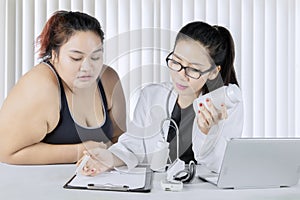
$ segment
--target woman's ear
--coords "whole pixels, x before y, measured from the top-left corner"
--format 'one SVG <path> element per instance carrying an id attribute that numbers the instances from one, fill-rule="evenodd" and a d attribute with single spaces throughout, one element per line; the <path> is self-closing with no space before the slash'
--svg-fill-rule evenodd
<path id="1" fill-rule="evenodd" d="M 52 63 L 54 63 L 58 62 L 58 58 L 57 54 L 53 49 L 51 52 L 51 57 Z"/>
<path id="2" fill-rule="evenodd" d="M 216 67 L 209 75 L 208 79 L 211 80 L 215 79 L 219 73 L 221 69 L 221 66 L 219 65 L 217 66 Z"/>

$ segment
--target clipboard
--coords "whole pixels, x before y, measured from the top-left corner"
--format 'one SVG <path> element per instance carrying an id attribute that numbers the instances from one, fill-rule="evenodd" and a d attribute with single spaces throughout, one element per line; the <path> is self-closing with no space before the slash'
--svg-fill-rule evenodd
<path id="1" fill-rule="evenodd" d="M 90 190 L 109 191 L 128 192 L 141 192 L 146 193 L 151 191 L 152 185 L 152 180 L 153 172 L 150 168 L 150 166 L 146 165 L 148 166 L 141 166 L 145 168 L 146 168 L 145 179 L 145 183 L 143 187 L 137 188 L 130 188 L 129 186 L 125 185 L 117 185 L 106 183 L 108 184 L 104 184 L 90 183 L 84 186 L 82 185 L 77 185 L 72 184 L 72 181 L 77 177 L 77 173 L 72 176 L 70 180 L 68 180 L 66 184 L 63 187 L 63 188 L 68 189 L 75 189 Z"/>

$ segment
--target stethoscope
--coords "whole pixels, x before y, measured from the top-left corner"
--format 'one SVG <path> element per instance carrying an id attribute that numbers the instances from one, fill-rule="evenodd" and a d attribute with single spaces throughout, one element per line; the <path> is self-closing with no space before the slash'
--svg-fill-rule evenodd
<path id="1" fill-rule="evenodd" d="M 164 141 L 165 142 L 167 142 L 167 134 L 165 134 L 164 129 L 164 124 L 169 122 L 169 124 L 168 126 L 175 129 L 176 137 L 177 141 L 176 142 L 176 157 L 178 160 L 179 156 L 179 128 L 176 122 L 171 117 L 169 109 L 169 104 L 171 95 L 174 89 L 175 88 L 172 88 L 169 93 L 167 99 L 166 103 L 166 107 L 167 117 L 161 121 L 161 134 Z M 171 162 L 170 158 L 169 159 Z"/>
<path id="2" fill-rule="evenodd" d="M 174 128 L 176 133 L 176 159 L 173 163 L 171 160 L 169 155 L 168 158 L 171 164 L 171 166 L 175 164 L 176 162 L 180 160 L 179 155 L 179 128 L 176 122 L 172 118 L 170 114 L 169 107 L 170 100 L 172 92 L 173 92 L 174 88 L 172 88 L 169 93 L 167 98 L 166 107 L 167 117 L 161 121 L 161 133 L 164 141 L 167 142 L 167 137 L 164 135 L 168 135 L 164 133 L 164 128 L 163 128 L 165 123 L 169 122 L 169 126 L 170 128 Z M 184 183 L 189 183 L 194 178 L 196 171 L 196 166 L 195 162 L 191 160 L 189 163 L 187 168 L 183 170 L 179 170 L 178 172 L 173 175 L 173 180 L 180 181 Z"/>

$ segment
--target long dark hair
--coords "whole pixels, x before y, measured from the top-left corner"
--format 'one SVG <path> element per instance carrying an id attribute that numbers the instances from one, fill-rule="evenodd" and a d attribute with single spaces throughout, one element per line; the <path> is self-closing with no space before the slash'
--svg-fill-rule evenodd
<path id="1" fill-rule="evenodd" d="M 227 85 L 230 83 L 238 85 L 236 74 L 234 68 L 234 61 L 235 55 L 234 42 L 232 37 L 229 31 L 225 28 L 221 26 L 212 26 L 204 22 L 196 21 L 198 22 L 193 22 L 186 25 L 180 30 L 176 37 L 175 46 L 179 40 L 188 39 L 192 39 L 197 41 L 205 47 L 213 61 L 216 66 L 221 66 L 220 74 L 222 78 L 217 78 L 213 80 L 208 80 L 205 86 L 203 87 L 202 92 L 204 94 L 210 91 L 223 85 Z"/>
<path id="2" fill-rule="evenodd" d="M 99 21 L 95 18 L 87 14 L 79 12 L 65 11 L 56 11 L 50 18 L 46 23 L 41 33 L 37 38 L 36 43 L 40 46 L 39 51 L 39 58 L 42 58 L 46 56 L 51 56 L 51 51 L 54 50 L 58 56 L 60 47 L 68 41 L 73 34 L 77 31 L 92 31 L 100 37 L 103 43 L 104 37 L 104 33 L 101 28 Z"/>

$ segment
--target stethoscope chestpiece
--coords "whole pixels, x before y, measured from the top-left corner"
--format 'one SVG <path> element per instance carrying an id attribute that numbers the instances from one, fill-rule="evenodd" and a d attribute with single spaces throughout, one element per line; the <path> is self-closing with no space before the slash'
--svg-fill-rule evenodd
<path id="1" fill-rule="evenodd" d="M 180 181 L 184 183 L 188 183 L 192 181 L 195 176 L 196 170 L 196 165 L 194 161 L 190 161 L 187 169 L 182 170 L 173 175 L 174 180 Z"/>

